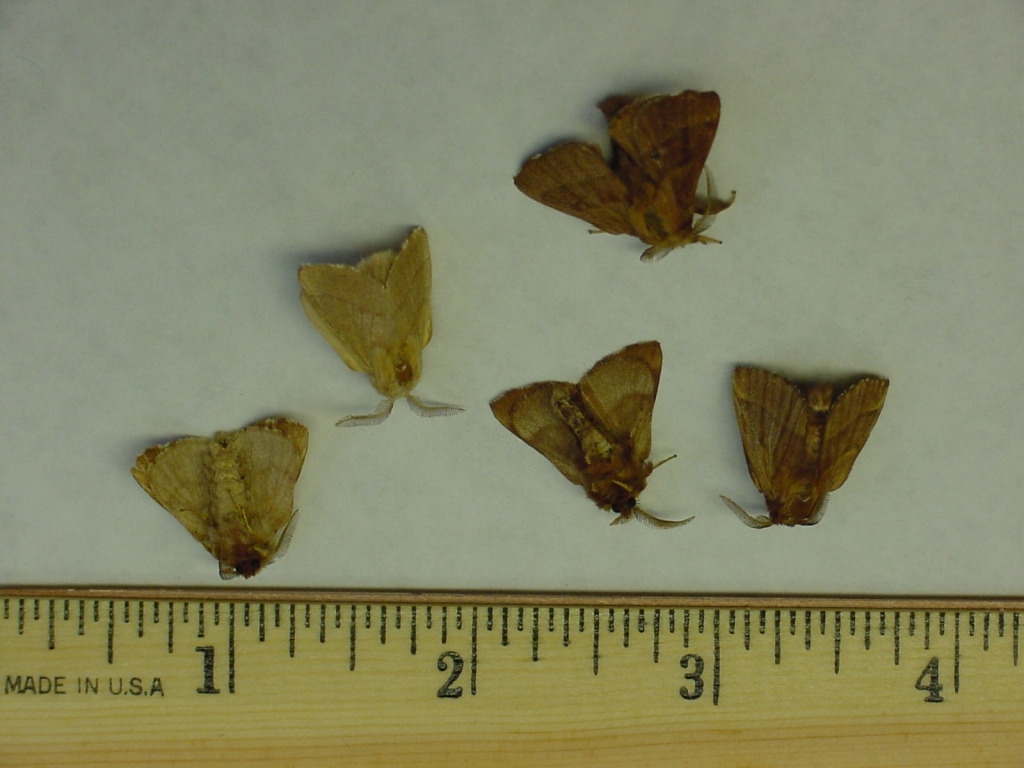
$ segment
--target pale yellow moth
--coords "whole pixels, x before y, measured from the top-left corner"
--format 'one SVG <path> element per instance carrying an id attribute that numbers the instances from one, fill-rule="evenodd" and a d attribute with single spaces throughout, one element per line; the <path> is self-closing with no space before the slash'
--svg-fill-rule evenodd
<path id="1" fill-rule="evenodd" d="M 421 377 L 423 350 L 432 337 L 431 300 L 431 263 L 426 231 L 422 228 L 415 228 L 398 251 L 388 250 L 372 253 L 354 266 L 331 264 L 308 264 L 300 267 L 301 304 L 311 322 L 352 370 L 366 373 L 376 390 L 385 398 L 374 413 L 346 417 L 337 422 L 338 426 L 374 425 L 383 422 L 390 414 L 395 400 L 405 396 L 411 409 L 420 416 L 448 416 L 464 410 L 458 406 L 423 402 L 411 393 Z"/>

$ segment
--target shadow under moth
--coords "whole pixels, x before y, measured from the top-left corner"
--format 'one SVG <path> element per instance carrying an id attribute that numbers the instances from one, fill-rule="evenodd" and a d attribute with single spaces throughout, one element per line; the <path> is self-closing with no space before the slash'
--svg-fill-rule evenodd
<path id="1" fill-rule="evenodd" d="M 297 517 L 293 505 L 293 492 L 307 451 L 308 431 L 302 424 L 283 418 L 265 420 L 236 431 L 217 432 L 213 438 L 185 437 L 166 444 L 151 447 L 139 455 L 132 473 L 139 484 L 154 500 L 174 516 L 220 563 L 220 578 L 251 577 L 263 567 L 283 555 L 289 543 Z"/>
<path id="2" fill-rule="evenodd" d="M 376 425 L 390 416 L 395 399 L 405 397 L 411 409 L 421 416 L 443 416 L 461 412 L 462 408 L 452 405 L 425 403 L 412 394 L 421 376 L 423 351 L 432 337 L 431 296 L 431 263 L 427 236 L 423 228 L 415 228 L 398 251 L 388 250 L 372 253 L 354 266 L 331 264 L 309 264 L 300 267 L 301 304 L 310 321 L 341 357 L 350 369 L 367 374 L 376 390 L 385 398 L 374 413 L 344 417 L 337 426 Z"/>
<path id="3" fill-rule="evenodd" d="M 753 517 L 728 497 L 721 497 L 742 522 L 755 529 L 776 525 L 813 525 L 820 521 L 825 511 L 828 494 L 843 486 L 882 409 L 889 383 L 885 378 L 867 376 L 844 388 L 831 383 L 797 385 L 774 373 L 754 367 L 737 367 L 733 379 L 733 401 L 750 477 L 765 498 L 768 515 Z"/>
<path id="4" fill-rule="evenodd" d="M 703 234 L 713 223 L 715 215 L 731 205 L 736 192 L 727 200 L 718 199 L 712 174 L 704 167 L 719 124 L 720 102 L 717 93 L 688 90 L 674 95 L 654 95 L 635 99 L 624 96 L 610 96 L 597 105 L 606 117 L 612 145 L 612 159 L 606 163 L 599 145 L 578 141 L 560 144 L 527 160 L 513 182 L 526 195 L 546 205 L 583 220 L 605 233 L 633 235 L 649 246 L 641 257 L 645 262 L 659 259 L 671 250 L 692 243 L 720 243 Z M 705 196 L 696 194 L 702 172 L 707 179 Z"/>
<path id="5" fill-rule="evenodd" d="M 547 458 L 570 482 L 583 487 L 587 495 L 599 508 L 609 510 L 619 515 L 611 522 L 616 525 L 635 517 L 655 527 L 666 528 L 682 525 L 692 520 L 668 521 L 654 517 L 637 506 L 636 498 L 644 489 L 653 470 L 675 456 L 654 464 L 648 461 L 651 449 L 651 420 L 662 367 L 662 351 L 657 340 L 630 345 L 598 361 L 576 384 L 559 381 L 544 381 L 506 392 L 491 402 L 491 410 L 500 423 Z"/>

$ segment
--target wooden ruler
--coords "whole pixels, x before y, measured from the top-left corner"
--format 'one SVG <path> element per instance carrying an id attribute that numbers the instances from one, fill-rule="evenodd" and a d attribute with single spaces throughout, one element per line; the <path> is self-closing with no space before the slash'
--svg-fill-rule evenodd
<path id="1" fill-rule="evenodd" d="M 1024 765 L 1024 671 L 1019 664 L 1021 600 L 807 598 L 241 590 L 0 588 L 0 765 L 141 764 L 461 766 L 496 765 L 919 766 Z"/>

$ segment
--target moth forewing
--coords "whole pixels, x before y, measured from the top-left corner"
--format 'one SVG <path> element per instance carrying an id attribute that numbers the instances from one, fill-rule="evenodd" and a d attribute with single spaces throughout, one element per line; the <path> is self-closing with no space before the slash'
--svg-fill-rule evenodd
<path id="1" fill-rule="evenodd" d="M 132 474 L 146 492 L 181 522 L 192 535 L 219 561 L 221 578 L 250 577 L 275 558 L 294 518 L 293 494 L 306 452 L 308 433 L 304 426 L 287 419 L 268 419 L 240 430 L 217 433 L 212 439 L 189 437 L 149 448 L 138 457 Z"/>
<path id="2" fill-rule="evenodd" d="M 650 449 L 650 421 L 661 369 L 661 351 L 658 342 L 647 342 L 630 346 L 601 360 L 577 384 L 554 381 L 541 382 L 504 393 L 491 403 L 492 411 L 499 422 L 550 460 L 570 482 L 580 485 L 599 508 L 608 509 L 619 515 L 618 521 L 629 519 L 635 514 L 649 521 L 660 521 L 637 507 L 636 501 L 654 467 L 648 460 Z"/>
<path id="3" fill-rule="evenodd" d="M 338 425 L 370 425 L 382 422 L 390 414 L 393 401 L 410 395 L 418 383 L 422 372 L 422 352 L 432 338 L 431 293 L 431 260 L 425 230 L 416 227 L 398 251 L 389 250 L 371 254 L 354 266 L 329 264 L 303 265 L 299 271 L 302 306 L 313 324 L 351 369 L 367 374 L 376 390 L 385 398 L 374 413 L 345 417 Z M 409 400 L 410 406 L 420 416 L 449 415 L 463 410 L 456 406 Z"/>
<path id="4" fill-rule="evenodd" d="M 598 104 L 607 119 L 612 145 L 612 159 L 607 163 L 596 145 L 580 142 L 568 142 L 529 159 L 515 178 L 516 186 L 532 199 L 588 222 L 608 234 L 632 234 L 649 246 L 641 258 L 645 261 L 657 260 L 670 250 L 692 243 L 715 243 L 720 242 L 701 233 L 710 225 L 714 215 L 728 207 L 734 201 L 718 199 L 709 176 L 706 197 L 697 197 L 697 187 L 718 126 L 721 102 L 715 92 L 686 91 L 673 95 L 657 95 L 635 99 L 624 96 L 611 96 Z"/>
<path id="5" fill-rule="evenodd" d="M 731 510 L 747 525 L 758 528 L 773 524 L 792 525 L 814 525 L 823 517 L 828 494 L 842 485 L 866 441 L 883 405 L 889 381 L 878 377 L 865 377 L 843 390 L 828 382 L 801 387 L 772 372 L 752 367 L 737 367 L 733 380 L 734 405 L 750 476 L 755 485 L 764 494 L 769 515 L 754 518 L 728 497 L 722 497 Z"/>

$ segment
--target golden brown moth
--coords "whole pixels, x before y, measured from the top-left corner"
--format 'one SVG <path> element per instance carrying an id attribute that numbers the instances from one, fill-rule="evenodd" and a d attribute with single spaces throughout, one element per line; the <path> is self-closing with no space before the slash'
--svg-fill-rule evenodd
<path id="1" fill-rule="evenodd" d="M 718 198 L 712 174 L 704 167 L 718 127 L 721 103 L 716 92 L 687 91 L 672 95 L 654 95 L 635 99 L 624 96 L 611 96 L 597 105 L 606 117 L 612 145 L 612 159 L 606 163 L 599 145 L 577 141 L 563 143 L 528 160 L 513 181 L 522 192 L 539 202 L 592 224 L 599 232 L 634 235 L 649 246 L 640 259 L 648 262 L 659 259 L 672 249 L 694 243 L 720 243 L 703 234 L 713 223 L 715 215 L 730 206 L 735 198 L 735 191 L 727 201 Z M 696 194 L 702 172 L 706 175 L 706 195 Z"/>
<path id="2" fill-rule="evenodd" d="M 547 458 L 570 482 L 582 486 L 588 496 L 599 508 L 611 510 L 618 515 L 611 524 L 623 523 L 634 517 L 655 527 L 666 528 L 682 525 L 692 520 L 668 521 L 654 517 L 637 506 L 636 498 L 644 489 L 651 472 L 674 456 L 653 464 L 648 460 L 651 449 L 651 422 L 662 366 L 662 350 L 657 340 L 628 346 L 598 361 L 577 384 L 558 381 L 544 381 L 506 392 L 491 402 L 491 410 L 500 423 Z"/>
<path id="3" fill-rule="evenodd" d="M 421 377 L 423 350 L 432 337 L 431 300 L 431 264 L 427 236 L 423 228 L 415 228 L 398 251 L 385 250 L 366 257 L 354 266 L 330 264 L 313 264 L 300 266 L 301 304 L 311 322 L 352 370 L 367 374 L 376 390 L 385 398 L 374 413 L 342 418 L 337 426 L 378 425 L 389 416 L 396 399 L 405 397 L 411 409 L 421 416 L 445 416 L 463 411 L 459 406 L 423 402 L 411 393 Z"/>
<path id="4" fill-rule="evenodd" d="M 293 507 L 293 492 L 307 451 L 308 431 L 302 424 L 283 418 L 265 420 L 236 431 L 217 432 L 213 438 L 187 437 L 149 448 L 140 455 L 131 471 L 140 486 L 159 504 L 172 514 L 219 561 L 221 578 L 252 577 L 263 567 L 283 555 L 290 541 L 297 517 Z"/>
<path id="5" fill-rule="evenodd" d="M 843 389 L 830 382 L 801 386 L 767 370 L 742 366 L 735 369 L 733 380 L 733 401 L 751 480 L 765 496 L 768 515 L 753 517 L 728 497 L 720 497 L 747 526 L 759 528 L 775 525 L 813 525 L 820 521 L 825 511 L 828 494 L 843 486 L 882 409 L 889 383 L 885 378 L 866 376 Z"/>

